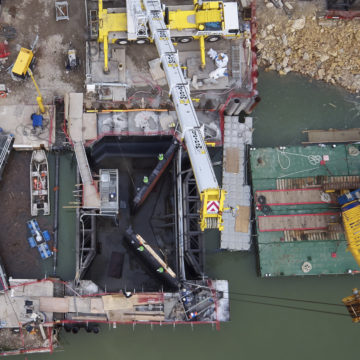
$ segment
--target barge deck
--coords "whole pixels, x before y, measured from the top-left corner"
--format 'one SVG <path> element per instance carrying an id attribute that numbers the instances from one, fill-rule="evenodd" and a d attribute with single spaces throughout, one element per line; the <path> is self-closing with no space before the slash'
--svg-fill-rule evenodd
<path id="1" fill-rule="evenodd" d="M 266 148 L 250 150 L 250 156 L 255 212 L 257 227 L 257 245 L 259 260 L 260 274 L 265 277 L 276 276 L 342 274 L 352 274 L 357 272 L 357 265 L 350 253 L 346 251 L 347 246 L 344 231 L 341 224 L 340 208 L 336 201 L 336 195 L 342 190 L 359 186 L 360 164 L 359 145 L 351 145 Z"/>

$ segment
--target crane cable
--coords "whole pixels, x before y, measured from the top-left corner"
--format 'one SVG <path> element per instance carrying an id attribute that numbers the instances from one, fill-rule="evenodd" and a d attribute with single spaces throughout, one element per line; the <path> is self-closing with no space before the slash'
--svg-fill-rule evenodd
<path id="1" fill-rule="evenodd" d="M 232 292 L 227 292 L 227 293 L 235 295 L 245 296 L 254 297 L 258 297 L 271 299 L 291 301 L 297 302 L 310 303 L 322 305 L 336 306 L 340 306 L 343 307 L 343 305 L 341 304 L 324 302 L 308 300 L 299 299 L 289 298 L 279 297 L 263 295 L 246 293 Z"/>
<path id="2" fill-rule="evenodd" d="M 333 312 L 329 311 L 312 309 L 299 307 L 287 305 L 275 304 L 250 300 L 246 300 L 230 298 L 231 301 L 243 302 L 248 303 L 277 307 L 294 310 L 298 310 L 305 311 L 321 313 L 333 315 L 344 316 L 348 317 L 349 315 L 348 314 Z"/>
<path id="3" fill-rule="evenodd" d="M 333 306 L 338 306 L 345 307 L 341 304 L 324 302 L 308 300 L 290 298 L 286 298 L 271 296 L 256 294 L 244 293 L 227 291 L 223 291 L 215 290 L 216 292 L 221 293 L 229 294 L 231 301 L 270 306 L 284 308 L 286 309 L 297 310 L 315 312 L 333 315 L 345 316 L 348 317 L 348 314 L 329 311 L 314 309 L 300 307 L 288 305 L 278 304 L 274 304 L 270 303 L 251 300 L 242 299 L 231 297 L 231 295 L 240 296 L 244 296 L 264 298 L 276 300 L 290 301 L 322 305 Z M 186 282 L 196 287 L 207 288 L 207 286 L 203 286 Z"/>

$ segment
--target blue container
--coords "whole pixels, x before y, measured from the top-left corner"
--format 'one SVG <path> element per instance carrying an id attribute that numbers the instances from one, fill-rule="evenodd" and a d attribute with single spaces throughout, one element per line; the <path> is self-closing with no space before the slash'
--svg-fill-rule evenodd
<path id="1" fill-rule="evenodd" d="M 345 204 L 355 200 L 360 199 L 360 189 L 358 189 L 356 190 L 351 192 L 347 194 L 341 195 L 343 196 L 338 197 L 338 201 L 340 205 L 345 205 Z"/>
<path id="2" fill-rule="evenodd" d="M 53 255 L 52 254 L 47 244 L 42 245 L 44 246 L 44 249 L 47 255 L 49 256 Z"/>
<path id="3" fill-rule="evenodd" d="M 46 230 L 42 232 L 42 234 L 44 238 L 45 241 L 47 242 L 51 240 L 50 233 Z"/>
<path id="4" fill-rule="evenodd" d="M 36 242 L 34 238 L 33 237 L 29 237 L 28 240 L 30 247 L 32 248 L 36 247 Z"/>

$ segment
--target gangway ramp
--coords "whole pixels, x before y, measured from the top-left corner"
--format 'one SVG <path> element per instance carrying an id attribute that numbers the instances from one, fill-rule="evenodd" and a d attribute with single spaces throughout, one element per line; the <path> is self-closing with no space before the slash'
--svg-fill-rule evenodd
<path id="1" fill-rule="evenodd" d="M 247 151 L 248 147 L 252 142 L 252 117 L 246 117 L 244 123 L 240 123 L 237 116 L 225 116 L 224 121 L 224 141 L 223 162 L 222 187 L 227 193 L 225 207 L 231 209 L 223 213 L 224 229 L 221 233 L 221 239 L 220 248 L 232 251 L 245 251 L 250 250 L 251 244 L 251 233 L 250 208 L 251 204 L 250 195 L 251 190 L 247 177 Z"/>
<path id="2" fill-rule="evenodd" d="M 93 183 L 92 175 L 90 169 L 85 150 L 84 146 L 82 142 L 75 142 L 74 145 L 74 149 L 79 169 L 80 174 L 84 185 L 91 184 Z"/>
<path id="3" fill-rule="evenodd" d="M 258 216 L 258 226 L 260 232 L 278 231 L 297 230 L 316 230 L 327 229 L 330 224 L 336 223 L 340 223 L 340 213 L 332 212 L 325 212 L 327 213 L 301 214 L 271 215 L 263 216 Z"/>
<path id="4" fill-rule="evenodd" d="M 83 93 L 70 93 L 68 99 L 68 105 L 65 113 L 68 120 L 69 135 L 73 144 L 79 170 L 83 186 L 83 208 L 100 208 L 100 197 L 92 176 L 84 145 L 83 132 Z"/>

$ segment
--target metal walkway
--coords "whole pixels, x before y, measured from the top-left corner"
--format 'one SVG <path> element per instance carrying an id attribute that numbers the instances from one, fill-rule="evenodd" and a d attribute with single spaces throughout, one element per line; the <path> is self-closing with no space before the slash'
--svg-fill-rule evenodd
<path id="1" fill-rule="evenodd" d="M 100 208 L 100 197 L 98 192 L 93 181 L 92 175 L 90 169 L 83 142 L 74 142 L 74 149 L 78 165 L 79 170 L 83 185 L 83 208 Z"/>
<path id="2" fill-rule="evenodd" d="M 245 250 L 249 250 L 251 243 L 250 204 L 250 187 L 247 183 L 247 160 L 247 145 L 252 143 L 252 118 L 247 117 L 244 123 L 240 123 L 238 116 L 225 116 L 224 135 L 223 166 L 223 189 L 227 191 L 227 195 L 224 207 L 232 210 L 223 213 L 224 229 L 221 233 L 221 248 L 234 251 Z"/>
<path id="3" fill-rule="evenodd" d="M 84 185 L 91 184 L 93 183 L 92 175 L 90 169 L 84 146 L 82 142 L 75 142 L 74 145 L 74 149 L 78 165 L 78 166 L 82 181 Z"/>
<path id="4" fill-rule="evenodd" d="M 68 113 L 68 122 L 69 132 L 73 145 L 83 185 L 83 208 L 100 208 L 100 196 L 94 183 L 83 143 L 83 94 L 79 93 L 70 93 L 65 101 L 67 104 L 65 106 L 65 113 Z"/>
<path id="5" fill-rule="evenodd" d="M 5 166 L 7 160 L 10 154 L 14 140 L 14 137 L 11 135 L 0 135 L 0 179 L 1 181 L 1 176 Z"/>

